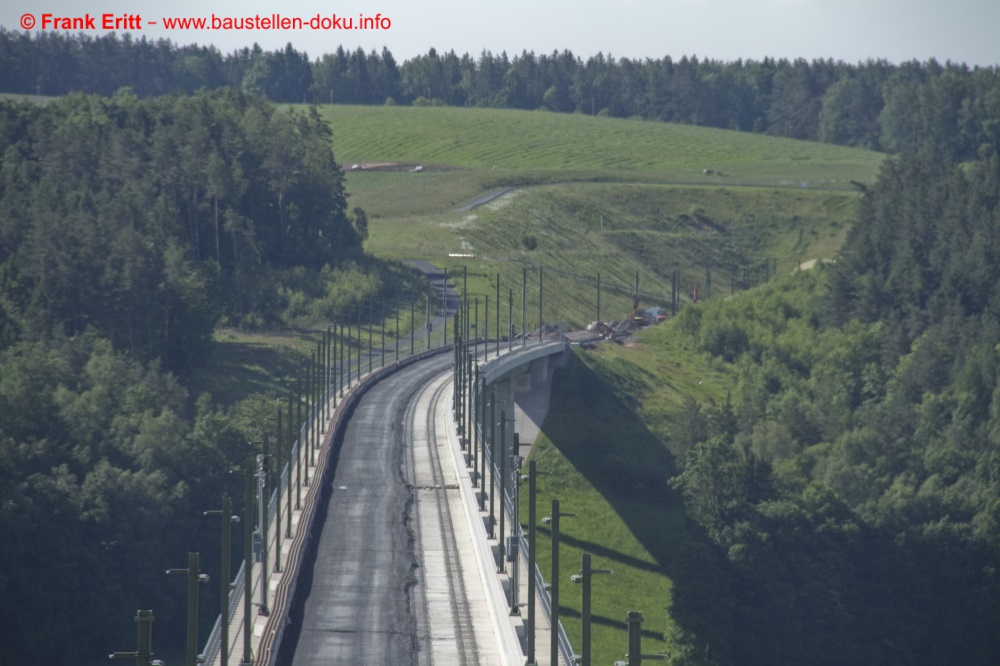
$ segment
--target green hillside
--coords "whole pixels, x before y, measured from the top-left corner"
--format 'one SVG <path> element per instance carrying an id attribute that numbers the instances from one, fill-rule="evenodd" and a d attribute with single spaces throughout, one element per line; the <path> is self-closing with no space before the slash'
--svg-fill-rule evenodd
<path id="1" fill-rule="evenodd" d="M 709 278 L 716 296 L 761 283 L 776 269 L 784 273 L 807 261 L 833 257 L 853 217 L 859 191 L 850 182 L 872 183 L 884 156 L 869 151 L 707 128 L 611 118 L 474 108 L 325 106 L 320 114 L 332 124 L 336 157 L 346 170 L 350 205 L 363 207 L 370 220 L 367 250 L 385 259 L 426 258 L 452 271 L 468 270 L 470 297 L 495 300 L 498 274 L 504 305 L 512 288 L 515 293 L 515 326 L 520 327 L 520 295 L 523 270 L 529 270 L 527 312 L 537 312 L 537 272 L 546 269 L 544 320 L 577 328 L 596 318 L 596 275 L 602 278 L 602 319 L 621 319 L 631 308 L 631 291 L 638 271 L 643 305 L 668 305 L 673 270 L 680 270 L 682 298 L 690 298 L 696 285 L 703 299 Z M 469 210 L 470 204 L 491 193 L 503 196 Z M 475 258 L 448 258 L 455 253 L 473 253 Z"/>
<path id="2" fill-rule="evenodd" d="M 333 126 L 337 159 L 347 167 L 355 163 L 398 162 L 464 169 L 592 171 L 605 174 L 640 174 L 696 182 L 711 182 L 715 179 L 745 183 L 797 185 L 806 180 L 813 186 L 845 186 L 849 180 L 872 180 L 882 156 L 865 150 L 693 126 L 589 116 L 506 110 L 438 107 L 382 107 L 324 106 L 321 113 Z M 704 169 L 720 172 L 722 176 L 706 175 Z"/>

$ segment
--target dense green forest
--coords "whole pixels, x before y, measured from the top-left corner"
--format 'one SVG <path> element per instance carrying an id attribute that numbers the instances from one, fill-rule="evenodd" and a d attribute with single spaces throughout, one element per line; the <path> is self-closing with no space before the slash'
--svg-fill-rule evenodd
<path id="1" fill-rule="evenodd" d="M 365 104 L 437 104 L 576 112 L 701 125 L 899 152 L 928 148 L 949 159 L 964 160 L 991 155 L 1000 138 L 1000 71 L 935 61 L 894 64 L 878 60 L 852 64 L 832 60 L 772 59 L 723 62 L 691 56 L 636 60 L 598 53 L 584 59 L 567 51 L 536 55 L 531 51 L 510 57 L 485 51 L 477 56 L 431 50 L 400 64 L 389 51 L 346 50 L 342 47 L 313 59 L 289 46 L 269 53 L 256 46 L 224 55 L 213 47 L 181 46 L 112 34 L 96 38 L 41 32 L 34 35 L 0 29 L 0 92 L 57 95 L 78 91 L 110 95 L 121 86 L 131 86 L 140 97 L 232 85 L 279 102 Z"/>
<path id="2" fill-rule="evenodd" d="M 688 552 L 689 585 L 678 585 L 674 614 L 692 629 L 694 651 L 717 663 L 766 664 L 996 664 L 1000 657 L 1000 391 L 1000 161 L 995 157 L 959 168 L 930 157 L 903 156 L 886 161 L 877 184 L 863 197 L 858 218 L 835 264 L 777 280 L 757 291 L 683 310 L 676 323 L 695 347 L 735 367 L 739 386 L 727 402 L 703 406 L 689 401 L 676 429 L 674 446 L 683 454 L 683 471 L 671 481 L 685 496 L 689 517 L 708 545 Z"/>
<path id="3" fill-rule="evenodd" d="M 0 462 L 0 624 L 4 625 L 0 646 L 6 664 L 69 664 L 130 646 L 120 640 L 134 637 L 134 608 L 155 606 L 159 645 L 182 645 L 185 586 L 162 571 L 185 565 L 187 551 L 201 551 L 205 570 L 218 571 L 218 527 L 201 513 L 217 507 L 225 490 L 241 503 L 242 476 L 228 473 L 260 446 L 265 428 L 274 433 L 276 396 L 256 395 L 226 409 L 184 388 L 190 372 L 206 359 L 216 325 L 266 326 L 326 321 L 385 287 L 361 249 L 368 230 L 363 211 L 348 212 L 341 172 L 333 157 L 330 128 L 312 111 L 283 111 L 262 98 L 229 89 L 142 100 L 124 88 L 110 98 L 75 94 L 41 105 L 0 101 Z M 218 603 L 215 585 L 202 591 L 205 623 Z"/>
<path id="4" fill-rule="evenodd" d="M 279 112 L 267 101 L 229 89 L 187 97 L 165 97 L 141 101 L 124 88 L 112 98 L 72 95 L 45 106 L 7 103 L 0 105 L 0 154 L 4 155 L 0 185 L 0 340 L 16 339 L 19 331 L 31 337 L 60 330 L 70 337 L 91 327 L 137 358 L 161 360 L 167 369 L 182 370 L 197 361 L 221 315 L 241 324 L 276 317 L 291 298 L 302 270 L 317 272 L 329 264 L 359 258 L 368 227 L 363 211 L 348 215 L 341 173 L 331 151 L 331 131 L 314 111 Z"/>

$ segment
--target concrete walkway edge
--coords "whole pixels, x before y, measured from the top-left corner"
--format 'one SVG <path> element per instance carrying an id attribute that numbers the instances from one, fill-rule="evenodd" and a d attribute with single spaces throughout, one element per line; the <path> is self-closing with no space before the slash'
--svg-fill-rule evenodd
<path id="1" fill-rule="evenodd" d="M 469 469 L 465 465 L 463 452 L 454 427 L 448 427 L 447 432 L 448 442 L 457 475 L 460 480 L 459 486 L 463 501 L 464 512 L 472 534 L 479 574 L 490 601 L 489 610 L 503 663 L 512 666 L 519 666 L 525 659 L 516 630 L 509 618 L 507 601 L 502 585 L 494 570 L 488 567 L 493 558 L 492 550 L 489 546 L 471 484 Z M 449 423 L 453 423 L 453 416 L 448 406 L 451 402 L 450 398 L 439 402 L 447 412 Z M 453 387 L 446 395 L 453 396 Z"/>

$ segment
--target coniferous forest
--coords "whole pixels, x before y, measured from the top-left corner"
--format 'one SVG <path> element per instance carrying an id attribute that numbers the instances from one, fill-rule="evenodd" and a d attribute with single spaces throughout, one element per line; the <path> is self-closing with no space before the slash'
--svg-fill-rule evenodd
<path id="1" fill-rule="evenodd" d="M 142 97 L 230 86 L 283 103 L 393 104 L 469 106 L 553 111 L 692 124 L 862 147 L 894 153 L 928 150 L 953 161 L 975 159 L 1000 139 L 1000 72 L 994 67 L 969 67 L 961 63 L 868 61 L 854 64 L 831 60 L 771 59 L 724 62 L 694 56 L 631 59 L 600 53 L 583 57 L 566 51 L 543 54 L 461 54 L 434 50 L 399 63 L 390 51 L 337 50 L 312 58 L 290 46 L 269 53 L 256 45 L 224 55 L 213 47 L 186 46 L 110 34 L 96 38 L 55 33 L 31 34 L 0 29 L 0 92 L 59 96 L 73 91 L 110 95 L 125 85 Z"/>
<path id="2" fill-rule="evenodd" d="M 714 363 L 729 364 L 737 379 L 731 399 L 718 404 L 686 403 L 675 422 L 669 447 L 680 456 L 671 486 L 685 497 L 692 540 L 675 556 L 674 575 L 683 575 L 671 608 L 688 647 L 675 664 L 1000 664 L 1000 100 L 1000 72 L 950 63 L 719 62 L 692 58 L 635 61 L 602 56 L 429 53 L 398 65 L 389 52 L 337 51 L 314 60 L 290 47 L 270 54 L 257 48 L 232 53 L 124 38 L 0 32 L 0 91 L 57 96 L 43 104 L 0 101 L 0 627 L 3 663 L 65 664 L 115 649 L 120 635 L 132 636 L 135 600 L 155 600 L 157 641 L 178 643 L 183 633 L 184 586 L 162 574 L 191 549 L 216 562 L 216 526 L 201 517 L 225 489 L 239 503 L 243 480 L 229 473 L 261 441 L 273 404 L 260 395 L 227 409 L 187 391 L 186 378 L 205 358 L 216 325 L 269 326 L 337 315 L 344 304 L 333 283 L 341 271 L 365 272 L 366 215 L 348 206 L 329 128 L 312 109 L 278 110 L 275 102 L 312 102 L 476 105 L 595 114 L 697 124 L 880 149 L 888 154 L 880 178 L 860 197 L 858 216 L 835 263 L 682 311 L 670 326 Z M 207 586 L 203 604 L 216 608 L 215 586 Z"/>

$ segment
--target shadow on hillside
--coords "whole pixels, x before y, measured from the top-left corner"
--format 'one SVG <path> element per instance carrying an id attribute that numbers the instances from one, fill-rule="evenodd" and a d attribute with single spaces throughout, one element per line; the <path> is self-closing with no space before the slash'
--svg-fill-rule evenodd
<path id="1" fill-rule="evenodd" d="M 551 408 L 541 430 L 565 458 L 610 505 L 655 563 L 620 552 L 611 544 L 602 544 L 570 534 L 572 527 L 561 533 L 561 543 L 591 552 L 596 556 L 641 570 L 662 572 L 672 580 L 672 600 L 665 598 L 654 608 L 621 608 L 622 619 L 628 610 L 643 610 L 649 622 L 642 635 L 664 641 L 663 612 L 668 605 L 671 619 L 687 632 L 697 633 L 704 625 L 706 615 L 714 615 L 708 608 L 726 602 L 718 598 L 704 598 L 703 593 L 714 587 L 710 581 L 727 579 L 725 563 L 692 550 L 687 529 L 682 497 L 668 486 L 667 480 L 676 473 L 675 461 L 663 442 L 647 428 L 631 406 L 617 396 L 604 380 L 575 355 L 570 366 L 558 371 L 554 381 Z M 594 621 L 626 631 L 625 622 L 605 618 Z M 564 609 L 564 613 L 571 617 L 575 611 Z M 564 506 L 566 511 L 575 511 L 576 507 Z M 549 530 L 539 527 L 541 533 L 548 534 Z"/>
<path id="2" fill-rule="evenodd" d="M 299 366 L 288 354 L 277 348 L 261 344 L 242 342 L 213 343 L 211 353 L 206 363 L 190 380 L 191 394 L 193 398 L 204 392 L 211 392 L 216 403 L 233 404 L 255 393 L 279 390 L 281 378 L 293 376 Z"/>
<path id="3" fill-rule="evenodd" d="M 612 619 L 602 615 L 596 614 L 591 614 L 591 621 L 593 625 L 609 627 L 623 632 L 627 632 L 628 626 L 626 621 Z M 578 620 L 582 619 L 582 614 L 578 611 L 560 604 L 560 618 L 572 618 Z M 665 641 L 665 635 L 661 632 L 645 629 L 640 629 L 642 637 L 661 641 Z"/>
<path id="4" fill-rule="evenodd" d="M 678 544 L 668 533 L 663 520 L 669 517 L 674 521 L 683 509 L 681 497 L 669 488 L 666 480 L 676 473 L 673 457 L 660 440 L 646 427 L 632 409 L 614 394 L 604 381 L 578 358 L 574 356 L 571 365 L 558 371 L 554 381 L 551 407 L 542 428 L 546 436 L 575 469 L 604 497 L 662 569 L 668 565 Z M 606 547 L 580 540 L 578 546 L 594 548 L 591 552 L 603 554 L 621 560 L 624 556 Z M 648 569 L 651 564 L 637 561 L 628 563 Z M 564 534 L 561 539 L 570 543 L 574 538 Z"/>
<path id="5" fill-rule="evenodd" d="M 663 571 L 660 566 L 607 547 L 588 540 L 580 539 L 561 532 L 560 542 L 580 549 L 598 557 L 615 561 L 642 570 L 657 572 Z M 551 539 L 551 529 L 543 526 L 536 526 L 536 532 Z"/>

